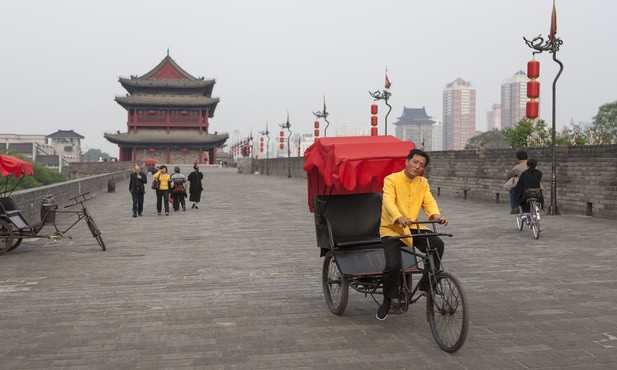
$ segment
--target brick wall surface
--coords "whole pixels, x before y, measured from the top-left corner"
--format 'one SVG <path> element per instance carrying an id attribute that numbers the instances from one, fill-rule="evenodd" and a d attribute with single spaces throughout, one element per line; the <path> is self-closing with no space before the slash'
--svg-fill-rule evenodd
<path id="1" fill-rule="evenodd" d="M 117 187 L 120 183 L 121 189 L 116 187 L 116 191 L 128 191 L 128 180 L 131 171 L 120 171 L 81 179 L 71 180 L 61 183 L 25 190 L 14 192 L 10 197 L 16 202 L 25 218 L 31 224 L 35 224 L 40 223 L 40 211 L 42 199 L 50 194 L 61 209 L 64 205 L 70 204 L 69 199 L 79 194 L 88 192 L 92 195 L 107 191 L 110 179 Z"/>
<path id="2" fill-rule="evenodd" d="M 557 204 L 560 212 L 611 218 L 617 218 L 617 145 L 599 146 L 557 147 L 556 152 Z M 515 149 L 496 149 L 492 150 L 431 152 L 431 163 L 425 175 L 429 178 L 433 194 L 438 194 L 493 202 L 498 199 L 500 203 L 508 205 L 508 191 L 503 186 L 508 171 L 516 162 Z M 286 176 L 291 172 L 292 177 L 307 177 L 302 169 L 304 158 L 278 158 L 259 161 L 260 172 L 265 175 Z M 538 167 L 543 173 L 543 181 L 546 207 L 550 204 L 551 190 L 551 163 L 552 153 L 551 148 L 528 148 L 528 155 L 538 160 Z"/>

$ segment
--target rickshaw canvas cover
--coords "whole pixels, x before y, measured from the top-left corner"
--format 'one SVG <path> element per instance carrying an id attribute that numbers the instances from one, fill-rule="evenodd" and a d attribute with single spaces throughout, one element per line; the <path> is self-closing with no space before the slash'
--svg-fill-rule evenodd
<path id="1" fill-rule="evenodd" d="M 15 177 L 19 177 L 21 175 L 30 176 L 34 175 L 32 163 L 27 162 L 15 157 L 7 155 L 0 155 L 0 171 L 3 178 L 11 174 Z"/>
<path id="2" fill-rule="evenodd" d="M 412 141 L 403 141 L 395 137 L 387 136 L 360 136 L 320 138 L 306 150 L 304 155 L 305 159 L 304 169 L 307 173 L 308 197 L 309 209 L 314 212 L 312 198 L 316 196 L 330 194 L 337 195 L 382 192 L 384 178 L 394 172 L 400 171 L 404 168 L 406 157 L 410 150 L 417 148 Z"/>

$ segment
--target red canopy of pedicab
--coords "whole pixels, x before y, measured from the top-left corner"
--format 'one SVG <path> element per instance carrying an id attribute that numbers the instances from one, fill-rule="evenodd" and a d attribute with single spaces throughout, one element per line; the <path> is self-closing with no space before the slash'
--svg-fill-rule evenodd
<path id="1" fill-rule="evenodd" d="M 353 137 L 340 137 L 320 138 L 306 150 L 304 155 L 305 159 L 304 169 L 307 173 L 308 193 L 308 202 L 311 213 L 313 210 L 312 198 L 320 195 L 335 194 L 354 194 L 361 193 L 382 192 L 384 178 L 394 172 L 398 172 L 404 168 L 406 158 L 410 150 L 417 148 L 412 141 L 403 141 L 392 136 L 355 136 Z"/>
<path id="2" fill-rule="evenodd" d="M 146 158 L 144 162 L 146 166 L 148 166 L 152 164 L 155 164 L 156 163 L 156 159 L 154 159 L 148 158 L 147 160 Z"/>
<path id="3" fill-rule="evenodd" d="M 0 155 L 0 171 L 3 178 L 11 174 L 15 177 L 19 177 L 19 175 L 30 176 L 34 175 L 32 162 L 31 163 L 9 155 Z"/>

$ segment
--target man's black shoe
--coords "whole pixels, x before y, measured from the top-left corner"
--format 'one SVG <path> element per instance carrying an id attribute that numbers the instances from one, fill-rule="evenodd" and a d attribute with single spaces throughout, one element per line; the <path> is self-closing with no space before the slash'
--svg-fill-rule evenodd
<path id="1" fill-rule="evenodd" d="M 391 306 L 391 299 L 385 297 L 383 302 L 379 307 L 377 311 L 376 316 L 377 319 L 382 321 L 386 319 Z"/>
<path id="2" fill-rule="evenodd" d="M 133 217 L 137 217 L 137 213 L 136 215 L 134 212 Z"/>

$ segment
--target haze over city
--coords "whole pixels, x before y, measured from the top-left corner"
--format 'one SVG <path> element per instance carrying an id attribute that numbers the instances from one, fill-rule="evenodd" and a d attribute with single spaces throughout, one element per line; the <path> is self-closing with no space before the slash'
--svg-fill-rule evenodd
<path id="1" fill-rule="evenodd" d="M 370 122 L 370 92 L 383 88 L 385 67 L 392 82 L 392 123 L 405 107 L 425 107 L 429 116 L 442 121 L 442 95 L 445 85 L 459 77 L 471 82 L 477 90 L 477 130 L 486 130 L 486 111 L 500 101 L 500 83 L 525 67 L 532 54 L 522 38 L 548 34 L 552 0 L 488 1 L 353 1 L 349 0 L 275 1 L 109 1 L 102 2 L 64 1 L 11 2 L 3 4 L 0 20 L 4 56 L 0 62 L 1 133 L 49 134 L 59 129 L 73 130 L 85 136 L 84 149 L 97 148 L 117 156 L 117 146 L 104 140 L 103 132 L 126 131 L 126 111 L 114 101 L 114 96 L 126 94 L 117 78 L 148 73 L 168 52 L 189 74 L 217 79 L 213 95 L 222 99 L 211 122 L 211 131 L 253 133 L 264 129 L 267 121 L 273 130 L 289 116 L 294 133 L 312 132 L 313 112 L 322 109 L 324 93 L 330 114 L 331 132 L 345 124 L 366 128 Z M 558 56 L 566 65 L 557 90 L 558 126 L 573 122 L 590 122 L 601 104 L 616 100 L 612 82 L 617 79 L 617 54 L 612 41 L 617 34 L 617 25 L 612 19 L 617 10 L 617 2 L 606 0 L 583 3 L 571 0 L 557 0 L 558 35 L 564 42 Z M 541 117 L 550 122 L 551 83 L 558 67 L 545 52 L 536 58 L 541 61 Z M 380 133 L 384 122 L 380 114 Z"/>

